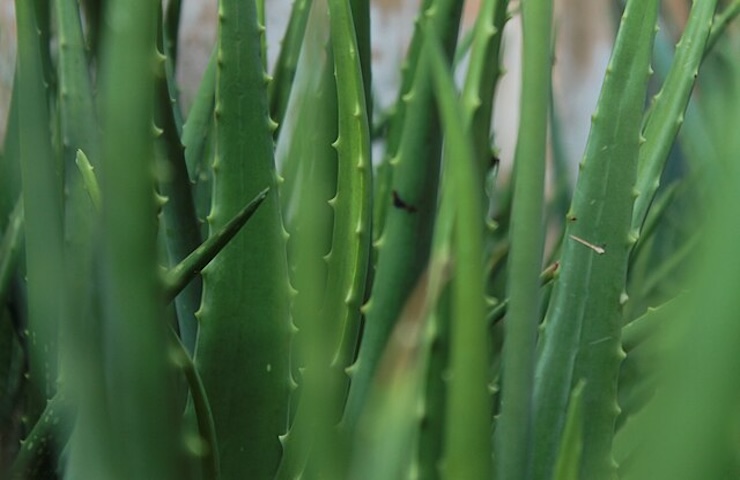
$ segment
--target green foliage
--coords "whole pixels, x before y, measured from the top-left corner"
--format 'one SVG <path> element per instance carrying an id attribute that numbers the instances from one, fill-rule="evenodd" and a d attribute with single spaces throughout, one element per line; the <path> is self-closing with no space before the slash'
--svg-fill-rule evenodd
<path id="1" fill-rule="evenodd" d="M 387 129 L 373 128 L 369 1 L 363 0 L 300 0 L 295 3 L 272 80 L 265 70 L 264 1 L 219 0 L 218 41 L 189 114 L 182 120 L 175 81 L 181 1 L 126 0 L 95 2 L 17 0 L 18 64 L 0 171 L 0 470 L 1 478 L 312 479 L 471 479 L 734 478 L 740 476 L 740 455 L 735 438 L 738 409 L 738 261 L 740 161 L 740 38 L 733 22 L 740 10 L 738 1 L 695 1 L 677 46 L 655 31 L 661 20 L 658 0 L 627 0 L 572 197 L 562 164 L 547 178 L 548 132 L 562 133 L 552 101 L 552 0 L 484 0 L 472 31 L 460 32 L 463 1 L 423 1 Z M 492 182 L 492 112 L 501 68 L 503 29 L 511 19 L 523 21 L 523 71 L 519 134 L 511 181 Z M 547 225 L 556 225 L 556 249 L 546 251 Z M 382 142 L 386 153 L 373 164 L 371 141 Z M 652 81 L 659 92 L 646 109 Z M 545 195 L 548 180 L 556 191 L 554 200 Z M 454 84 L 457 72 L 465 76 L 461 90 Z"/>

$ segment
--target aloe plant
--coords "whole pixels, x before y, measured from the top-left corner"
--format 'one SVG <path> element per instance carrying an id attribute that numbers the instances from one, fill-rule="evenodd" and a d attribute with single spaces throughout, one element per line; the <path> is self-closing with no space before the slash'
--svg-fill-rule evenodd
<path id="1" fill-rule="evenodd" d="M 362 0 L 295 1 L 277 64 L 267 65 L 263 1 L 219 0 L 217 42 L 190 112 L 181 112 L 175 75 L 181 2 L 110 1 L 16 1 L 18 56 L 8 130 L 0 163 L 0 471 L 3 478 L 369 479 L 734 478 L 740 474 L 740 454 L 732 437 L 740 386 L 737 381 L 737 222 L 740 101 L 740 39 L 734 26 L 739 1 L 695 0 L 677 45 L 656 30 L 662 19 L 657 0 L 626 0 L 572 197 L 562 164 L 547 178 L 548 137 L 564 131 L 552 101 L 553 1 L 484 0 L 472 29 L 461 32 L 462 1 L 426 0 L 420 5 L 396 103 L 387 116 L 388 128 L 374 128 L 372 69 L 369 2 Z M 519 134 L 511 181 L 499 179 L 492 113 L 502 69 L 503 30 L 512 21 L 523 22 L 523 71 Z M 385 148 L 381 158 L 371 158 L 373 140 Z M 552 225 L 556 248 L 544 249 Z M 557 192 L 552 199 L 544 193 L 550 181 Z"/>

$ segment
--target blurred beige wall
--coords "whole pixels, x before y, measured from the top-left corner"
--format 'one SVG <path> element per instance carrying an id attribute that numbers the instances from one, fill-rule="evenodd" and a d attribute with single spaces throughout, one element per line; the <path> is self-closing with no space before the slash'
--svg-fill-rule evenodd
<path id="1" fill-rule="evenodd" d="M 16 49 L 15 44 L 16 31 L 15 30 L 15 12 L 13 0 L 0 0 L 0 139 L 4 139 L 7 122 L 8 110 L 13 79 Z"/>
<path id="2" fill-rule="evenodd" d="M 560 130 L 563 148 L 571 166 L 571 181 L 574 181 L 577 174 L 577 165 L 581 158 L 590 128 L 591 116 L 595 107 L 612 48 L 615 33 L 612 15 L 613 0 L 561 0 L 556 3 L 554 27 L 556 38 L 555 59 L 553 69 L 553 86 L 555 97 L 556 112 L 562 126 Z"/>
<path id="3" fill-rule="evenodd" d="M 594 106 L 614 35 L 610 13 L 613 0 L 556 0 L 555 30 L 557 35 L 556 60 L 554 67 L 554 82 L 558 112 L 566 127 L 563 138 L 567 153 L 574 163 L 580 158 L 590 123 L 590 115 Z M 377 100 L 381 108 L 389 106 L 395 99 L 399 81 L 400 68 L 418 6 L 418 0 L 373 0 L 371 13 L 373 42 L 374 84 Z M 215 39 L 216 0 L 183 0 L 180 58 L 177 75 L 184 107 L 188 106 L 199 82 Z M 504 60 L 507 73 L 502 79 L 496 103 L 495 120 L 495 134 L 504 162 L 510 162 L 513 155 L 518 118 L 521 30 L 517 14 L 505 30 L 505 51 Z M 14 0 L 0 0 L 0 134 L 4 133 L 15 55 Z M 266 0 L 269 64 L 274 62 L 289 13 L 291 0 Z M 463 29 L 471 28 L 476 17 L 479 0 L 468 0 L 465 8 Z M 516 13 L 518 9 L 518 0 L 511 0 L 511 10 Z"/>

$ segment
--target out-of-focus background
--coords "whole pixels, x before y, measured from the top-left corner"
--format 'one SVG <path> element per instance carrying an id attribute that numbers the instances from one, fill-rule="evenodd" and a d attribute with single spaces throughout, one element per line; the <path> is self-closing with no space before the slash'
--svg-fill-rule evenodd
<path id="1" fill-rule="evenodd" d="M 573 174 L 584 147 L 590 123 L 590 116 L 596 101 L 610 51 L 615 28 L 615 10 L 618 0 L 555 0 L 556 51 L 553 75 L 557 116 L 565 127 L 561 133 L 564 152 L 573 167 Z M 396 98 L 402 60 L 412 32 L 413 20 L 418 10 L 419 0 L 372 0 L 372 34 L 375 101 L 381 110 L 391 104 Z M 199 82 L 215 39 L 216 17 L 216 0 L 182 0 L 183 11 L 177 76 L 180 88 L 182 105 L 187 109 Z M 513 156 L 518 120 L 520 45 L 519 0 L 511 0 L 512 19 L 506 27 L 504 44 L 506 73 L 502 79 L 496 99 L 494 129 L 499 155 L 505 165 L 510 163 Z M 4 137 L 15 59 L 14 0 L 0 0 L 0 136 Z M 275 61 L 291 6 L 291 0 L 266 0 L 267 31 L 269 64 Z M 671 24 L 681 25 L 690 5 L 686 0 L 664 1 L 664 12 L 671 20 Z M 463 29 L 471 29 L 476 17 L 480 0 L 466 0 Z"/>

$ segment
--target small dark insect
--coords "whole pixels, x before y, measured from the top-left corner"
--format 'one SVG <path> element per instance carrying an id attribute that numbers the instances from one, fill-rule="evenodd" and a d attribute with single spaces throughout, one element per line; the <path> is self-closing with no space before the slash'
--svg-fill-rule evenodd
<path id="1" fill-rule="evenodd" d="M 498 167 L 500 163 L 500 158 L 494 154 L 491 154 L 490 159 L 490 163 L 489 168 L 493 169 Z"/>
<path id="2" fill-rule="evenodd" d="M 392 190 L 393 200 L 393 206 L 400 209 L 405 210 L 410 213 L 414 213 L 417 211 L 416 207 L 407 203 L 401 199 L 396 190 Z"/>

